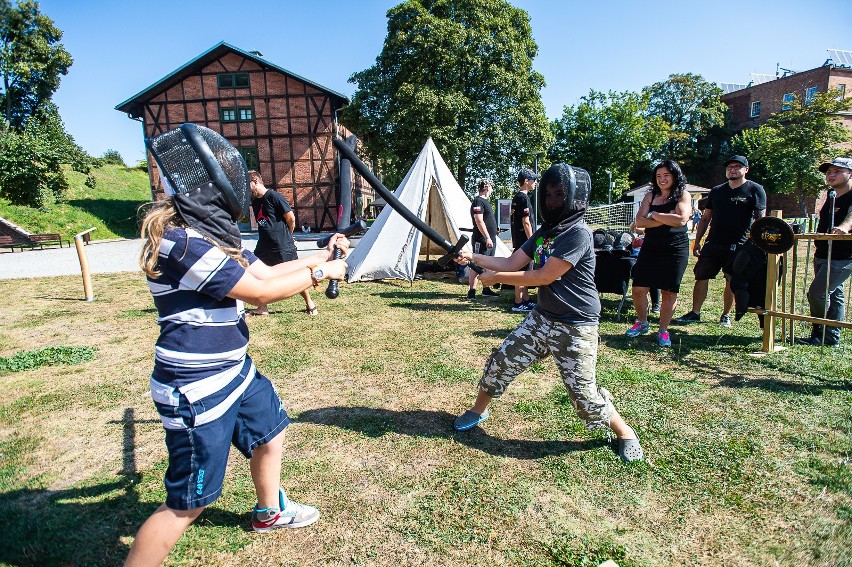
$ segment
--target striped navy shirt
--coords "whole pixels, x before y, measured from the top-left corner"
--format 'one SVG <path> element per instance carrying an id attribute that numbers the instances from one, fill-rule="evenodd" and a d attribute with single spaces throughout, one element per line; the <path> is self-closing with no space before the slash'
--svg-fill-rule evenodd
<path id="1" fill-rule="evenodd" d="M 178 403 L 178 391 L 186 396 L 191 404 L 203 399 L 204 412 L 195 416 L 195 426 L 212 421 L 222 414 L 238 399 L 254 375 L 254 368 L 246 354 L 249 334 L 245 320 L 243 302 L 226 296 L 247 270 L 192 228 L 168 228 L 160 243 L 158 265 L 161 275 L 157 278 L 148 277 L 148 284 L 159 316 L 160 334 L 155 347 L 155 364 L 151 379 L 152 398 L 159 406 L 176 407 Z M 182 419 L 168 416 L 161 411 L 161 419 L 166 429 L 182 429 L 188 426 Z M 253 253 L 243 249 L 243 256 L 251 263 L 257 260 Z"/>

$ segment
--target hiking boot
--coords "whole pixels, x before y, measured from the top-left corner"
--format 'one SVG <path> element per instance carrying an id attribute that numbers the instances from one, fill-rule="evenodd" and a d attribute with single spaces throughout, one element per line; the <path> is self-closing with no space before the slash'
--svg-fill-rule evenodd
<path id="1" fill-rule="evenodd" d="M 253 511 L 251 521 L 253 530 L 260 533 L 282 528 L 298 528 L 307 526 L 317 521 L 321 515 L 316 508 L 298 503 L 288 499 L 284 490 L 279 487 L 279 507 L 261 509 L 256 506 Z"/>
<path id="2" fill-rule="evenodd" d="M 488 287 L 484 287 L 481 294 L 484 297 L 499 297 L 500 293 L 497 292 Z"/>
<path id="3" fill-rule="evenodd" d="M 659 314 L 661 309 L 659 303 L 652 304 L 652 305 L 649 313 L 655 314 Z"/>
<path id="4" fill-rule="evenodd" d="M 727 328 L 731 328 L 732 326 L 729 315 L 723 314 L 720 318 L 719 322 L 721 327 Z"/>
<path id="5" fill-rule="evenodd" d="M 691 311 L 672 321 L 677 324 L 688 324 L 698 322 L 701 320 L 700 315 Z"/>
<path id="6" fill-rule="evenodd" d="M 672 344 L 670 338 L 670 333 L 666 330 L 660 330 L 656 335 L 658 343 L 660 347 L 671 347 Z"/>
<path id="7" fill-rule="evenodd" d="M 482 414 L 478 414 L 470 410 L 468 410 L 454 420 L 454 428 L 459 431 L 465 431 L 471 429 L 488 419 L 490 415 L 487 409 Z"/>
<path id="8" fill-rule="evenodd" d="M 528 313 L 533 310 L 534 306 L 530 306 L 530 304 L 525 302 L 519 303 L 514 303 L 510 311 L 517 312 Z"/>
<path id="9" fill-rule="evenodd" d="M 467 298 L 468 300 L 472 300 L 475 299 L 476 291 L 475 289 L 469 289 L 467 293 Z"/>
<path id="10" fill-rule="evenodd" d="M 632 338 L 637 336 L 647 334 L 649 331 L 649 326 L 647 322 L 641 322 L 637 320 L 631 328 L 626 331 L 625 335 Z"/>

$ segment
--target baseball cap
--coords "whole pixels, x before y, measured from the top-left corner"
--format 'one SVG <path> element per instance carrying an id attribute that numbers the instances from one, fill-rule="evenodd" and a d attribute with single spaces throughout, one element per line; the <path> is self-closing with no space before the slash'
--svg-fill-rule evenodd
<path id="1" fill-rule="evenodd" d="M 743 166 L 747 168 L 749 167 L 749 163 L 746 157 L 739 155 L 734 155 L 725 161 L 724 166 L 726 166 L 734 162 L 742 164 Z"/>
<path id="2" fill-rule="evenodd" d="M 521 183 L 529 179 L 538 180 L 539 176 L 529 169 L 523 167 L 518 173 L 517 178 L 517 182 Z"/>
<path id="3" fill-rule="evenodd" d="M 830 166 L 834 166 L 852 170 L 852 158 L 838 157 L 829 162 L 824 163 L 819 166 L 819 171 L 823 173 L 827 171 Z"/>

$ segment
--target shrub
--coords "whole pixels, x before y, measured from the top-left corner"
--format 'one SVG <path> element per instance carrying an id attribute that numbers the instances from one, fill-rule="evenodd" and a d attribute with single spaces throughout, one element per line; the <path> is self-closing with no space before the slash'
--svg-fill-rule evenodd
<path id="1" fill-rule="evenodd" d="M 118 166 L 127 167 L 119 151 L 112 149 L 108 149 L 98 160 L 103 164 L 120 165 Z"/>

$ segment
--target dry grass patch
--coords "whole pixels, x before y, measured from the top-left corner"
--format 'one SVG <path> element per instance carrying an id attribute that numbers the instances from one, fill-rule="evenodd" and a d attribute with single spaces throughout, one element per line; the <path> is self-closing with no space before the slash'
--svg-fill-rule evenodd
<path id="1" fill-rule="evenodd" d="M 439 279 L 408 284 L 382 283 L 344 285 L 336 302 L 315 293 L 320 315 L 307 318 L 299 297 L 272 305 L 272 316 L 250 318 L 251 354 L 260 370 L 275 383 L 294 421 L 286 436 L 282 483 L 294 498 L 319 506 L 324 517 L 309 529 L 256 536 L 246 530 L 254 497 L 246 460 L 233 453 L 223 495 L 183 537 L 169 563 L 223 565 L 255 563 L 354 565 L 582 565 L 612 557 L 621 565 L 852 565 L 852 534 L 852 365 L 849 347 L 834 350 L 795 348 L 760 360 L 746 356 L 760 346 L 759 329 L 751 316 L 726 331 L 713 322 L 672 329 L 674 349 L 661 352 L 650 337 L 624 338 L 627 321 L 615 322 L 613 296 L 605 296 L 598 369 L 600 382 L 614 394 L 618 409 L 639 432 L 649 459 L 627 467 L 613 453 L 604 432 L 587 432 L 576 418 L 550 360 L 521 374 L 482 426 L 464 434 L 452 430 L 452 419 L 471 403 L 484 360 L 523 316 L 509 312 L 511 293 L 497 300 L 464 301 L 465 285 Z M 0 494 L 0 555 L 6 563 L 120 564 L 138 526 L 162 500 L 166 453 L 156 412 L 146 394 L 157 330 L 156 316 L 141 273 L 95 277 L 96 302 L 81 302 L 79 277 L 0 281 L 0 307 L 6 324 L 0 335 L 0 358 L 47 346 L 96 348 L 93 360 L 20 372 L 0 372 Z M 712 322 L 719 309 L 720 282 L 713 282 L 705 318 Z M 34 501 L 53 515 L 50 523 L 29 521 Z"/>

